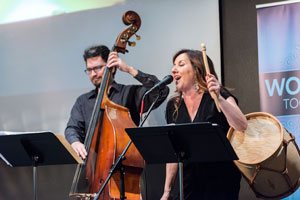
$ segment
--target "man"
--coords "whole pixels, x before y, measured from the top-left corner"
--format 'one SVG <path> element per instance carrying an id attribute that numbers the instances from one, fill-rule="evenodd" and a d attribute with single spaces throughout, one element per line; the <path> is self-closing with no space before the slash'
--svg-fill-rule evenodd
<path id="1" fill-rule="evenodd" d="M 92 113 L 97 95 L 99 86 L 100 86 L 105 67 L 115 67 L 119 70 L 128 73 L 141 83 L 143 85 L 125 85 L 119 84 L 113 81 L 109 88 L 108 96 L 110 100 L 129 109 L 132 119 L 137 126 L 140 119 L 139 114 L 141 101 L 145 92 L 159 82 L 156 76 L 147 74 L 140 71 L 131 66 L 129 66 L 119 58 L 116 52 L 110 52 L 108 48 L 103 45 L 91 47 L 85 50 L 83 57 L 86 63 L 86 67 L 85 71 L 89 77 L 90 81 L 95 85 L 95 89 L 78 97 L 71 111 L 71 115 L 65 130 L 65 136 L 68 141 L 77 154 L 83 159 L 85 159 L 87 155 L 87 151 L 83 144 L 89 124 Z M 147 95 L 144 102 L 145 104 L 144 112 L 149 108 L 152 102 L 156 99 L 159 91 L 154 91 Z M 169 88 L 165 86 L 159 90 L 161 95 L 155 107 L 159 106 L 166 98 L 169 92 Z"/>

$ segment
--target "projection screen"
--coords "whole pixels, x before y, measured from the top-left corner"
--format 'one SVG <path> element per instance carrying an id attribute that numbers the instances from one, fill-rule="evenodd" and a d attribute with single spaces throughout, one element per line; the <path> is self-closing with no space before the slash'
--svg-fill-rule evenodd
<path id="1" fill-rule="evenodd" d="M 169 74 L 172 64 L 171 58 L 176 51 L 182 48 L 200 49 L 200 45 L 203 41 L 207 46 L 207 53 L 213 60 L 220 76 L 220 54 L 218 0 L 193 0 L 189 1 L 171 0 L 160 1 L 146 0 L 141 1 L 131 0 L 113 6 L 61 15 L 0 25 L 0 58 L 1 62 L 0 73 L 0 131 L 30 131 L 49 130 L 62 135 L 69 116 L 70 110 L 77 96 L 82 93 L 93 89 L 93 85 L 89 81 L 88 77 L 83 72 L 85 64 L 82 58 L 83 50 L 90 45 L 103 44 L 111 48 L 118 34 L 127 27 L 121 21 L 122 14 L 128 10 L 134 10 L 140 15 L 142 22 L 141 29 L 136 33 L 142 37 L 134 48 L 128 47 L 129 53 L 120 56 L 128 63 L 145 72 L 157 75 L 160 79 Z M 134 79 L 120 71 L 115 79 L 121 83 L 137 83 Z M 158 115 L 149 119 L 158 119 L 149 124 L 162 123 L 164 116 L 157 110 L 151 115 Z M 172 85 L 171 91 L 175 90 Z"/>

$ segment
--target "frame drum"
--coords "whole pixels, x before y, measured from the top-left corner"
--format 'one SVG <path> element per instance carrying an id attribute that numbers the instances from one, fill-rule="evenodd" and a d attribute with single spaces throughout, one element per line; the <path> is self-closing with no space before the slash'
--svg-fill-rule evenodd
<path id="1" fill-rule="evenodd" d="M 231 127 L 228 132 L 227 137 L 239 158 L 235 163 L 258 198 L 281 198 L 286 197 L 296 191 L 300 183 L 300 160 L 299 149 L 295 141 L 294 136 L 286 131 L 275 117 L 270 114 L 261 112 L 247 114 L 246 116 L 248 123 L 247 129 L 243 132 L 236 131 Z"/>

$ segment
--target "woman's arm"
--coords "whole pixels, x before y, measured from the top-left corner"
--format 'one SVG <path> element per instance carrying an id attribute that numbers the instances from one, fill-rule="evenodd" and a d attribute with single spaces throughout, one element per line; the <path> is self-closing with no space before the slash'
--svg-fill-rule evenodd
<path id="1" fill-rule="evenodd" d="M 178 170 L 178 164 L 176 163 L 167 163 L 166 166 L 166 176 L 164 188 L 164 192 L 161 198 L 161 200 L 168 200 L 170 197 L 170 193 L 175 180 L 176 175 Z"/>
<path id="2" fill-rule="evenodd" d="M 221 95 L 220 90 L 221 88 L 220 84 L 214 75 L 210 74 L 206 76 L 207 86 L 208 89 L 210 93 L 215 92 L 218 98 L 219 103 L 220 107 L 228 122 L 230 126 L 239 131 L 243 131 L 246 130 L 247 126 L 247 119 L 238 106 L 233 97 L 229 97 L 226 99 Z"/>
<path id="3" fill-rule="evenodd" d="M 219 95 L 218 99 L 219 101 L 220 107 L 226 118 L 230 126 L 234 128 L 234 129 L 238 131 L 242 131 L 246 130 L 247 126 L 247 122 L 246 118 L 236 103 L 233 97 L 229 97 L 226 99 L 220 95 Z"/>

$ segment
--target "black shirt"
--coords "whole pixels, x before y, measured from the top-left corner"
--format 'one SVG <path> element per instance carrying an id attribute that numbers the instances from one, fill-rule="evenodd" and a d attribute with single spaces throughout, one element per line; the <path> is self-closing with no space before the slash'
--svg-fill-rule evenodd
<path id="1" fill-rule="evenodd" d="M 138 71 L 138 74 L 134 77 L 143 85 L 125 85 L 114 82 L 112 84 L 108 95 L 110 100 L 117 104 L 124 106 L 128 108 L 130 112 L 132 120 L 138 125 L 140 117 L 139 116 L 140 106 L 142 98 L 145 92 L 159 82 L 156 76 L 148 74 Z M 84 142 L 85 137 L 93 110 L 97 95 L 97 88 L 93 90 L 78 97 L 71 111 L 71 114 L 65 130 L 65 136 L 68 142 L 71 144 L 76 141 Z M 158 94 L 158 90 L 152 92 L 145 97 L 144 113 L 149 108 L 151 104 L 156 98 Z M 160 92 L 161 96 L 155 106 L 156 108 L 164 101 L 167 96 L 169 92 L 169 88 L 165 86 L 164 88 L 161 88 Z"/>

